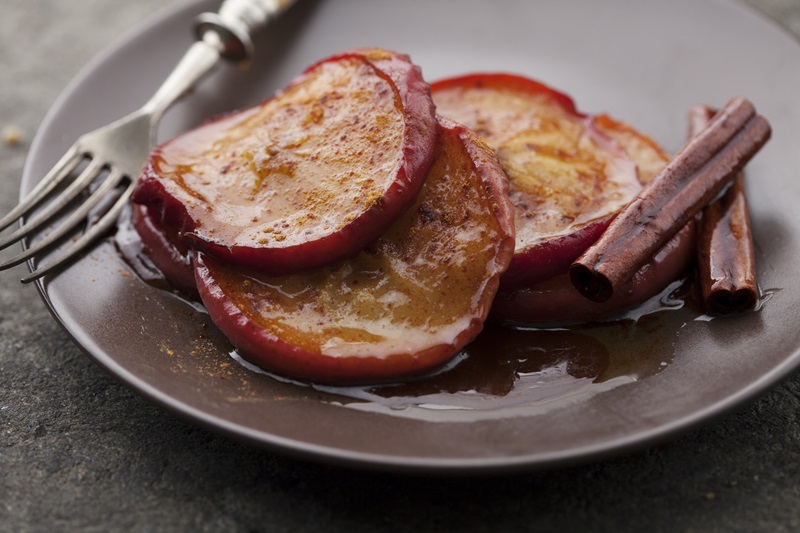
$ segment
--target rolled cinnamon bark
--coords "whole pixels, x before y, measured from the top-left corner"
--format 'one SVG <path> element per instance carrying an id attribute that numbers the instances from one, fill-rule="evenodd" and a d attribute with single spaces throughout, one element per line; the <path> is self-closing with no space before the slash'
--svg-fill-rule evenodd
<path id="1" fill-rule="evenodd" d="M 699 228 L 698 249 L 698 266 L 703 303 L 708 312 L 714 314 L 730 314 L 753 309 L 757 305 L 759 293 L 756 274 L 754 249 L 744 183 L 744 175 L 740 172 L 735 177 L 732 184 L 725 194 L 704 208 Z M 715 114 L 712 108 L 705 106 L 695 106 L 689 110 L 690 135 L 695 135 L 704 129 Z"/>
<path id="2" fill-rule="evenodd" d="M 734 98 L 711 120 L 706 128 L 691 138 L 670 162 L 612 222 L 597 242 L 571 265 L 570 277 L 577 290 L 591 300 L 601 302 L 611 297 L 615 288 L 623 285 L 673 236 L 723 189 L 764 144 L 769 139 L 771 131 L 768 122 L 756 112 L 753 104 L 743 98 Z"/>

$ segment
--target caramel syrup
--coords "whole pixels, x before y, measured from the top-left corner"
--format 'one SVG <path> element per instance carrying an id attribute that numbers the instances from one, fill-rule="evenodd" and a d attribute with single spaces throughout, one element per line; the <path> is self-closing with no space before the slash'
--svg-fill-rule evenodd
<path id="1" fill-rule="evenodd" d="M 713 318 L 696 311 L 692 280 L 686 279 L 672 284 L 659 294 L 635 309 L 606 322 L 545 328 L 488 324 L 478 337 L 441 369 L 421 377 L 388 383 L 352 386 L 335 386 L 301 382 L 273 374 L 247 362 L 235 349 L 229 353 L 233 359 L 250 370 L 283 382 L 314 389 L 324 394 L 322 401 L 352 409 L 423 420 L 453 421 L 514 416 L 518 413 L 543 412 L 575 402 L 583 401 L 599 393 L 649 377 L 663 371 L 673 360 L 677 336 L 687 329 Z"/>
<path id="2" fill-rule="evenodd" d="M 227 346 L 229 357 L 248 370 L 297 387 L 311 388 L 321 393 L 321 401 L 357 410 L 425 420 L 452 421 L 512 416 L 518 412 L 531 413 L 542 412 L 575 402 L 583 401 L 599 393 L 652 376 L 664 370 L 674 360 L 676 339 L 683 333 L 713 318 L 700 312 L 694 290 L 694 279 L 688 278 L 674 282 L 657 295 L 636 308 L 607 321 L 593 323 L 540 328 L 487 323 L 483 332 L 442 368 L 428 375 L 396 382 L 356 386 L 333 386 L 302 382 L 268 372 L 248 362 L 233 347 Z M 159 289 L 174 291 L 144 253 L 136 232 L 124 216 L 114 239 L 118 252 L 143 282 Z M 196 312 L 206 314 L 205 310 L 195 298 L 180 296 L 186 305 Z M 763 294 L 759 309 L 771 295 L 772 290 Z"/>
<path id="3" fill-rule="evenodd" d="M 699 316 L 691 304 L 691 283 L 685 280 L 673 284 L 639 308 L 612 321 L 550 328 L 539 328 L 488 324 L 482 333 L 445 367 L 430 375 L 397 383 L 344 387 L 311 385 L 318 390 L 343 397 L 336 401 L 349 408 L 429 420 L 451 420 L 505 417 L 522 411 L 526 413 L 541 412 L 586 399 L 598 393 L 642 379 L 662 371 L 673 359 L 675 337 Z"/>

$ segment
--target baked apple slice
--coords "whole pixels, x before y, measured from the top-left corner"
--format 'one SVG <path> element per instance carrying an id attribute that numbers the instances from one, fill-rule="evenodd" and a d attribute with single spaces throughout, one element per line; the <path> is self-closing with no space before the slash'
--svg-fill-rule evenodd
<path id="1" fill-rule="evenodd" d="M 158 214 L 158 225 L 191 241 L 193 247 L 228 262 L 271 274 L 282 274 L 324 265 L 354 254 L 381 235 L 414 201 L 434 156 L 435 116 L 428 84 L 422 79 L 420 69 L 405 55 L 378 49 L 357 49 L 333 56 L 310 67 L 281 93 L 256 107 L 215 119 L 154 149 L 146 165 L 132 200 Z"/>
<path id="2" fill-rule="evenodd" d="M 493 148 L 509 180 L 510 196 L 515 209 L 516 249 L 511 265 L 501 281 L 504 287 L 525 286 L 567 271 L 570 264 L 599 237 L 615 214 L 632 200 L 641 188 L 635 165 L 619 145 L 595 126 L 592 118 L 579 113 L 569 97 L 533 80 L 509 74 L 474 74 L 440 81 L 431 85 L 437 112 L 472 128 Z"/>
<path id="3" fill-rule="evenodd" d="M 545 324 L 557 322 L 581 322 L 603 319 L 639 305 L 661 292 L 671 283 L 685 276 L 695 255 L 696 225 L 692 220 L 638 272 L 624 290 L 619 291 L 608 301 L 601 303 L 592 302 L 579 293 L 575 288 L 566 272 L 541 282 L 522 287 L 503 289 L 499 291 L 493 305 L 491 316 L 502 321 L 526 324 Z M 652 180 L 670 160 L 670 156 L 653 140 L 627 124 L 616 120 L 606 115 L 601 115 L 595 118 L 596 126 L 619 143 L 637 165 L 640 182 L 646 183 Z"/>
<path id="4" fill-rule="evenodd" d="M 193 294 L 197 292 L 192 263 L 192 253 L 188 246 L 180 240 L 175 231 L 166 231 L 158 223 L 147 207 L 140 205 L 133 205 L 131 217 L 132 224 L 142 242 L 144 252 L 163 275 L 174 287 L 188 294 Z"/>
<path id="5" fill-rule="evenodd" d="M 311 271 L 287 276 L 267 276 L 226 265 L 209 254 L 197 253 L 195 271 L 200 296 L 212 320 L 249 361 L 269 370 L 297 378 L 322 382 L 370 382 L 421 374 L 447 361 L 480 332 L 497 289 L 499 278 L 510 262 L 514 247 L 513 210 L 507 196 L 507 180 L 492 153 L 468 128 L 442 119 L 439 128 L 435 160 L 417 201 L 382 237 L 353 258 Z"/>

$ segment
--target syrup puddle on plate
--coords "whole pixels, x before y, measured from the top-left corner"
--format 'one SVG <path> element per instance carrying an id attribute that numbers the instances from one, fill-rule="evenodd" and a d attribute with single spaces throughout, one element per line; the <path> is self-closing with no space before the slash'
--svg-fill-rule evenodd
<path id="1" fill-rule="evenodd" d="M 314 386 L 318 390 L 343 397 L 337 401 L 348 408 L 430 421 L 467 421 L 537 414 L 578 402 L 583 402 L 595 395 L 655 374 L 663 370 L 673 359 L 675 336 L 696 316 L 676 294 L 685 291 L 683 283 L 675 283 L 651 301 L 647 313 L 623 316 L 611 322 L 549 329 L 504 326 L 489 324 L 477 338 L 460 352 L 449 365 L 434 374 L 402 383 L 351 387 Z"/>
<path id="2" fill-rule="evenodd" d="M 251 371 L 263 374 L 282 382 L 313 389 L 324 394 L 320 401 L 350 409 L 426 421 L 455 422 L 538 414 L 574 403 L 586 401 L 593 396 L 653 375 L 665 369 L 672 360 L 676 337 L 700 315 L 686 302 L 691 300 L 690 282 L 675 282 L 658 295 L 638 308 L 611 321 L 585 325 L 545 329 L 487 324 L 483 332 L 444 367 L 429 375 L 394 383 L 353 386 L 338 386 L 304 383 L 270 373 L 248 362 L 234 349 L 229 354 L 238 363 Z"/>
<path id="3" fill-rule="evenodd" d="M 673 360 L 677 338 L 684 332 L 713 318 L 698 312 L 691 279 L 674 282 L 663 291 L 635 309 L 606 322 L 555 328 L 516 327 L 487 324 L 483 332 L 470 344 L 459 352 L 450 363 L 432 374 L 395 383 L 357 386 L 331 386 L 300 382 L 265 371 L 248 362 L 229 345 L 219 347 L 219 357 L 230 357 L 247 371 L 263 375 L 282 383 L 318 391 L 322 402 L 361 411 L 429 421 L 468 421 L 536 414 L 586 400 L 598 394 L 654 375 L 666 369 Z M 126 262 L 144 283 L 176 294 L 143 252 L 138 236 L 124 216 L 115 237 L 116 248 Z M 195 299 L 178 296 L 195 312 L 206 314 L 201 304 Z M 774 291 L 766 291 L 760 305 L 771 297 Z"/>

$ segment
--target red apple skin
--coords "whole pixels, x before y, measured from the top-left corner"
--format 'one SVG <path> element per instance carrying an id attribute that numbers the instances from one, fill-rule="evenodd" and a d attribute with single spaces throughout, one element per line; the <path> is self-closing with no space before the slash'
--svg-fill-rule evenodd
<path id="1" fill-rule="evenodd" d="M 252 274 L 223 264 L 201 251 L 195 259 L 196 280 L 202 300 L 214 322 L 246 359 L 265 369 L 299 379 L 329 383 L 381 382 L 421 374 L 442 365 L 480 333 L 503 274 L 514 252 L 513 210 L 507 195 L 507 181 L 491 151 L 469 129 L 442 119 L 438 135 L 437 156 L 415 205 L 369 248 L 349 260 L 304 273 L 278 277 Z"/>
<path id="2" fill-rule="evenodd" d="M 585 118 L 586 116 L 577 110 L 574 100 L 568 95 L 536 80 L 518 75 L 507 73 L 473 73 L 439 80 L 431 84 L 431 89 L 434 94 L 439 91 L 469 87 L 483 87 L 505 89 L 533 95 L 540 95 L 551 100 L 565 111 L 578 117 Z"/>
<path id="3" fill-rule="evenodd" d="M 610 318 L 624 311 L 635 307 L 659 293 L 671 283 L 684 277 L 693 261 L 696 243 L 696 223 L 692 220 L 644 266 L 639 271 L 625 288 L 618 291 L 606 302 L 598 303 L 588 300 L 575 289 L 566 273 L 524 288 L 500 290 L 495 298 L 490 316 L 492 320 L 519 325 L 545 325 L 587 322 Z"/>
<path id="4" fill-rule="evenodd" d="M 434 110 L 429 88 L 419 69 L 406 55 L 380 49 L 357 49 L 336 55 L 311 66 L 281 93 L 257 107 L 224 116 L 180 136 L 155 149 L 146 165 L 132 200 L 160 214 L 159 224 L 190 241 L 192 246 L 226 262 L 274 275 L 314 268 L 352 256 L 382 234 L 415 200 L 433 158 L 436 132 Z M 337 137 L 311 139 L 321 147 L 340 142 L 345 155 L 359 158 L 365 168 L 389 168 L 381 174 L 365 171 L 358 184 L 345 184 L 355 190 L 335 196 L 334 174 L 321 165 L 308 163 L 323 179 L 309 175 L 304 178 L 311 188 L 297 195 L 291 165 L 268 171 L 274 176 L 267 189 L 262 188 L 261 167 L 237 157 L 235 141 L 225 145 L 225 153 L 215 146 L 223 136 L 248 138 L 245 128 L 259 124 L 259 110 L 280 116 L 291 128 L 275 121 L 273 136 L 279 136 L 288 130 L 300 138 L 308 131 L 288 109 L 307 102 L 308 116 L 315 120 L 326 120 L 327 107 L 320 118 L 312 116 L 315 105 L 325 98 L 302 100 L 306 87 L 323 87 L 331 103 L 342 96 L 323 83 L 312 84 L 338 67 L 369 72 L 372 84 L 394 92 L 385 102 L 393 102 L 393 124 L 401 121 L 403 126 L 392 126 L 390 162 L 384 165 L 382 152 L 371 153 L 361 145 L 377 146 L 381 140 L 356 146 L 347 144 L 344 134 L 381 136 L 384 132 L 371 126 L 378 133 L 364 133 L 371 118 L 380 118 L 370 106 L 359 107 L 351 114 L 342 106 L 331 112 L 335 120 L 351 120 L 352 130 L 338 131 Z M 231 163 L 245 169 L 250 183 L 258 184 L 254 204 L 242 205 L 246 191 L 238 191 L 235 178 L 229 192 L 218 193 L 223 202 L 215 198 L 217 184 L 225 178 Z M 320 158 L 318 149 L 302 153 L 303 146 L 281 147 L 273 157 L 260 154 L 268 148 L 254 145 L 252 153 L 266 161 L 280 161 L 283 156 L 293 165 L 304 164 L 305 158 Z M 243 220 L 252 214 L 253 225 L 237 220 L 235 226 L 229 223 L 228 212 Z M 327 162 L 339 169 L 361 169 L 332 159 Z M 195 165 L 203 165 L 204 176 L 193 176 Z M 213 164 L 207 153 L 225 156 Z M 313 187 L 331 175 L 319 193 Z M 330 204 L 316 204 L 317 200 L 331 197 Z M 368 117 L 360 121 L 357 111 Z M 348 200 L 348 209 L 340 208 Z M 193 178 L 191 187 L 185 184 Z M 340 149 L 338 144 L 329 151 Z"/>
<path id="5" fill-rule="evenodd" d="M 501 285 L 504 289 L 521 288 L 544 281 L 567 272 L 571 264 L 590 246 L 600 237 L 613 219 L 613 215 L 586 225 L 567 235 L 551 239 L 528 247 L 522 250 L 517 249 L 508 269 L 501 279 Z"/>
<path id="6" fill-rule="evenodd" d="M 504 287 L 523 287 L 566 272 L 573 261 L 599 237 L 619 210 L 635 197 L 640 188 L 635 165 L 623 148 L 594 124 L 594 118 L 578 112 L 572 99 L 566 95 L 534 80 L 515 75 L 488 73 L 451 78 L 433 83 L 432 90 L 439 112 L 474 129 L 495 151 L 510 182 L 511 199 L 516 209 L 517 244 L 514 259 L 500 283 Z"/>
<path id="7" fill-rule="evenodd" d="M 133 226 L 142 241 L 144 251 L 168 281 L 176 288 L 188 294 L 196 294 L 197 290 L 195 282 L 191 250 L 174 235 L 170 235 L 157 224 L 155 217 L 151 216 L 147 207 L 134 204 L 131 217 Z"/>

